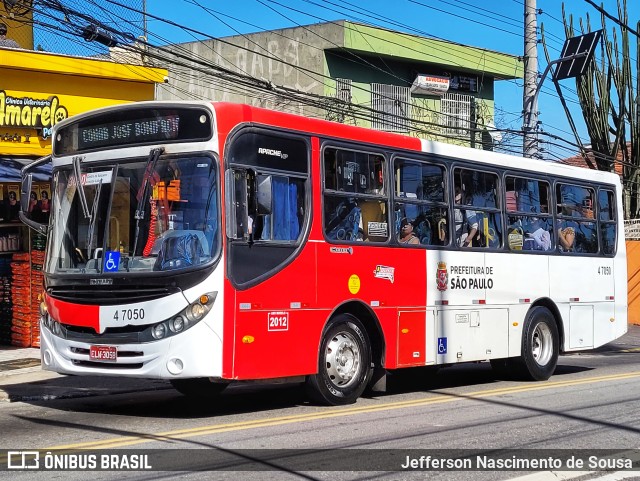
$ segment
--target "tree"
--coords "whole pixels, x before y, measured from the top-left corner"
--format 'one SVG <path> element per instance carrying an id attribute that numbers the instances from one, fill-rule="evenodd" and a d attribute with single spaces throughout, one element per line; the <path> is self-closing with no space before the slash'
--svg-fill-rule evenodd
<path id="1" fill-rule="evenodd" d="M 602 8 L 590 2 L 600 13 L 603 34 L 599 52 L 585 74 L 576 78 L 576 90 L 591 144 L 591 151 L 588 158 L 583 154 L 592 167 L 601 170 L 615 172 L 616 159 L 622 163 L 624 218 L 640 218 L 640 117 L 640 62 L 637 57 L 640 52 L 640 38 L 637 33 L 640 29 L 640 21 L 634 32 L 628 25 L 627 0 L 618 0 L 618 18 L 613 17 Z M 567 17 L 564 2 L 562 9 L 566 37 L 569 38 L 592 31 L 589 15 L 586 15 L 586 22 L 579 18 L 580 32 L 576 32 L 572 14 Z M 630 54 L 630 33 L 635 35 L 635 69 L 632 70 L 632 58 Z M 614 20 L 616 26 L 609 29 L 606 22 L 607 18 Z M 634 87 L 633 74 L 635 70 L 636 83 Z"/>

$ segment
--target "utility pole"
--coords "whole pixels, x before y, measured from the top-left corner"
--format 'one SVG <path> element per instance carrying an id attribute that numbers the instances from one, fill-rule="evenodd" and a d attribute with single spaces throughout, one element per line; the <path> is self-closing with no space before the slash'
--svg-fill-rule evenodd
<path id="1" fill-rule="evenodd" d="M 537 87 L 538 61 L 537 58 L 537 17 L 536 0 L 525 0 L 524 17 L 524 77 L 523 110 L 524 122 L 523 129 L 524 133 L 523 140 L 523 156 L 530 157 L 538 157 L 538 141 L 536 132 L 538 123 L 537 106 L 534 101 Z"/>
<path id="2" fill-rule="evenodd" d="M 147 33 L 147 15 L 146 0 L 142 0 L 143 21 L 143 35 L 146 42 L 148 40 Z"/>

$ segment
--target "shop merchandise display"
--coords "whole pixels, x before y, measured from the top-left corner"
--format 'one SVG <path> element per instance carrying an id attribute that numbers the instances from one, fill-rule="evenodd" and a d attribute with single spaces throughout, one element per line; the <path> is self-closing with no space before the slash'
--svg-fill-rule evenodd
<path id="1" fill-rule="evenodd" d="M 30 307 L 31 287 L 30 264 L 30 253 L 17 253 L 12 256 L 11 269 L 11 291 L 12 303 L 11 344 L 20 347 L 31 347 L 31 311 Z"/>
<path id="2" fill-rule="evenodd" d="M 43 268 L 46 236 L 32 232 L 18 220 L 20 192 L 20 184 L 0 183 L 0 345 L 12 345 L 18 347 L 40 347 L 39 308 L 44 285 Z M 29 208 L 29 212 L 39 216 L 38 221 L 47 222 L 49 212 L 50 185 L 42 183 L 34 184 Z"/>

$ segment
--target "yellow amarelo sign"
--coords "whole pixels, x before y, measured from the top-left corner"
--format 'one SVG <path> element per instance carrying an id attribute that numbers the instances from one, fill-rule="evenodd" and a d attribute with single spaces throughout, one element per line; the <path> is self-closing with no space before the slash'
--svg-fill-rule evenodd
<path id="1" fill-rule="evenodd" d="M 7 95 L 5 91 L 0 90 L 0 127 L 16 127 L 40 129 L 50 129 L 58 122 L 67 118 L 69 115 L 67 108 L 61 105 L 57 96 L 54 95 L 47 98 L 17 97 Z"/>

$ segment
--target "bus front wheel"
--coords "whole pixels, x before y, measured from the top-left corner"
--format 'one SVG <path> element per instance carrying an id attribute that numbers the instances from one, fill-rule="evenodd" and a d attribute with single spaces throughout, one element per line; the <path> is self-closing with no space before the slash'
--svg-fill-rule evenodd
<path id="1" fill-rule="evenodd" d="M 183 395 L 194 398 L 210 398 L 217 397 L 228 385 L 227 383 L 213 382 L 208 378 L 195 378 L 191 379 L 177 379 L 171 380 L 172 386 Z"/>
<path id="2" fill-rule="evenodd" d="M 549 379 L 555 370 L 557 364 L 559 352 L 559 336 L 557 327 L 553 314 L 545 307 L 537 306 L 530 311 L 524 324 L 522 343 L 522 352 L 519 362 L 524 379 L 540 381 Z"/>
<path id="3" fill-rule="evenodd" d="M 306 385 L 307 391 L 312 400 L 324 405 L 342 405 L 354 403 L 364 390 L 369 380 L 371 373 L 371 351 L 369 339 L 366 330 L 360 321 L 351 315 L 343 314 L 335 318 L 326 329 L 321 342 L 319 354 L 318 373 L 307 377 Z"/>

